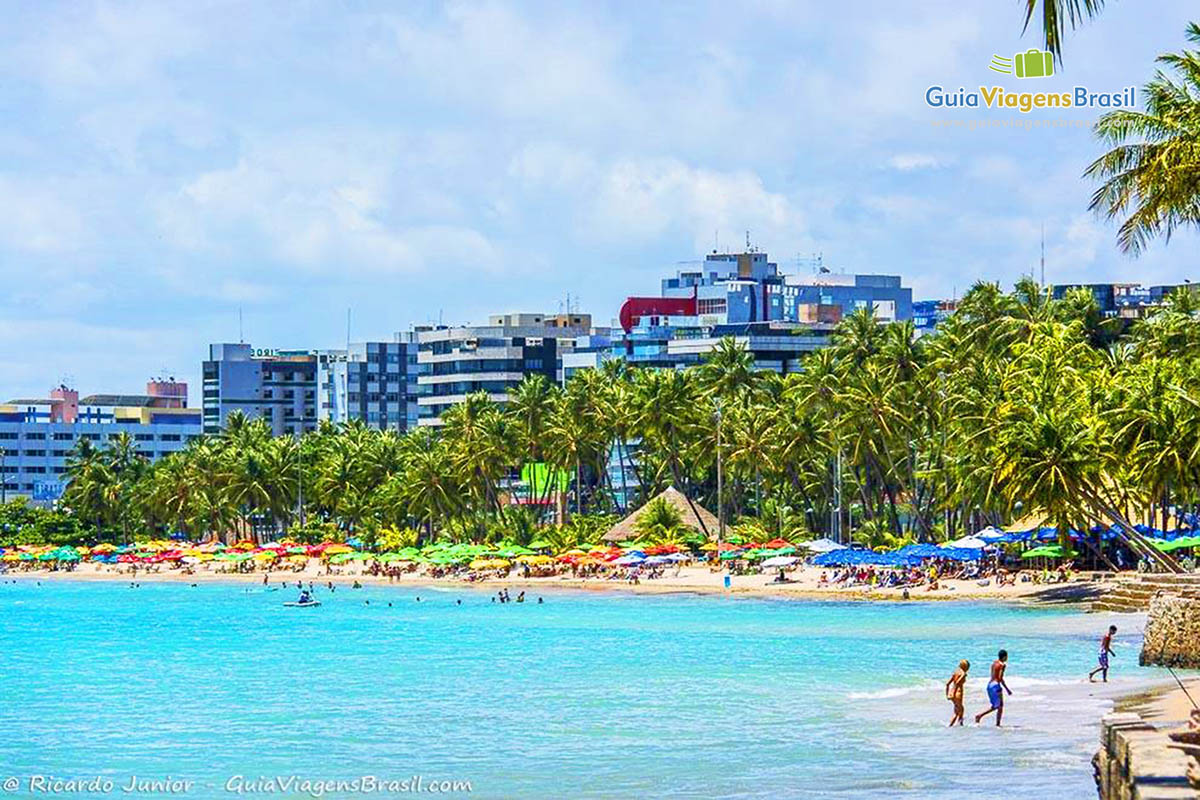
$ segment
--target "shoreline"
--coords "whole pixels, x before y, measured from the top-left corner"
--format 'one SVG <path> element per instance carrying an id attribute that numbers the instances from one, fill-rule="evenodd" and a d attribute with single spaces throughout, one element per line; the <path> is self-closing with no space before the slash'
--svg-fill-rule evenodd
<path id="1" fill-rule="evenodd" d="M 219 572 L 203 570 L 194 573 L 112 570 L 88 564 L 70 571 L 50 570 L 12 571 L 0 574 L 0 580 L 206 583 L 263 584 L 263 576 L 269 576 L 269 584 L 295 583 L 350 585 L 357 581 L 362 585 L 479 591 L 496 591 L 503 589 L 586 592 L 615 592 L 638 595 L 672 595 L 685 594 L 783 600 L 817 600 L 869 602 L 990 601 L 1023 604 L 1084 604 L 1094 597 L 1097 589 L 1096 581 L 1079 581 L 1063 584 L 1024 584 L 982 587 L 972 580 L 943 580 L 939 590 L 928 591 L 919 587 L 911 589 L 907 600 L 899 588 L 842 587 L 818 586 L 816 577 L 820 570 L 811 567 L 796 572 L 798 579 L 779 584 L 766 575 L 733 576 L 731 588 L 723 586 L 723 573 L 709 571 L 707 567 L 687 567 L 678 574 L 637 582 L 561 576 L 537 577 L 510 576 L 484 578 L 476 581 L 407 573 L 396 579 L 350 571 L 324 574 L 308 569 L 298 572 Z"/>
<path id="2" fill-rule="evenodd" d="M 1115 711 L 1136 713 L 1148 722 L 1167 728 L 1187 725 L 1190 714 L 1194 707 L 1193 700 L 1200 706 L 1200 677 L 1192 677 L 1180 676 L 1184 689 L 1172 678 L 1165 678 L 1162 685 L 1151 687 L 1119 698 L 1114 705 Z M 1190 693 L 1192 700 L 1188 699 Z"/>

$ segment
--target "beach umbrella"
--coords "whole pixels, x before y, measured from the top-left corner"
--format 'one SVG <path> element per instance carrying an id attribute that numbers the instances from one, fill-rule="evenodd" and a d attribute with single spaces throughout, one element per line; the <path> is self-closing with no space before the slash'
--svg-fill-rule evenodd
<path id="1" fill-rule="evenodd" d="M 702 551 L 714 551 L 718 549 L 718 545 L 714 542 L 706 542 L 698 548 Z"/>
<path id="2" fill-rule="evenodd" d="M 776 537 L 764 545 L 765 548 L 772 549 L 777 549 L 789 547 L 791 546 L 791 542 L 778 537 Z"/>
<path id="3" fill-rule="evenodd" d="M 811 552 L 818 553 L 824 553 L 846 549 L 846 546 L 833 541 L 827 538 L 822 538 L 814 540 L 800 543 L 799 546 Z"/>
<path id="4" fill-rule="evenodd" d="M 561 554 L 561 556 L 565 556 L 580 557 L 587 555 L 587 552 L 579 548 L 574 548 Z"/>
<path id="5" fill-rule="evenodd" d="M 1054 558 L 1074 558 L 1078 554 L 1073 551 L 1064 551 L 1061 545 L 1049 545 L 1030 549 L 1022 554 L 1022 559 L 1030 559 L 1039 557 Z"/>
<path id="6" fill-rule="evenodd" d="M 941 544 L 940 547 L 945 548 L 956 548 L 981 549 L 989 543 L 979 536 L 968 536 Z"/>
<path id="7" fill-rule="evenodd" d="M 1158 541 L 1154 542 L 1154 546 L 1159 550 L 1165 552 L 1170 552 L 1191 547 L 1200 546 L 1200 536 L 1186 536 L 1167 541 Z"/>
<path id="8" fill-rule="evenodd" d="M 334 544 L 323 548 L 323 553 L 329 556 L 349 554 L 354 552 L 353 548 L 343 544 Z"/>
<path id="9" fill-rule="evenodd" d="M 766 559 L 762 562 L 762 566 L 766 568 L 785 567 L 795 564 L 799 559 L 792 556 L 777 556 Z"/>
<path id="10" fill-rule="evenodd" d="M 719 557 L 721 561 L 727 561 L 742 558 L 742 554 L 740 550 L 729 550 L 731 551 L 722 552 Z"/>
<path id="11" fill-rule="evenodd" d="M 551 548 L 553 546 L 550 543 L 543 539 L 536 539 L 530 543 L 529 547 L 534 550 L 547 549 Z"/>

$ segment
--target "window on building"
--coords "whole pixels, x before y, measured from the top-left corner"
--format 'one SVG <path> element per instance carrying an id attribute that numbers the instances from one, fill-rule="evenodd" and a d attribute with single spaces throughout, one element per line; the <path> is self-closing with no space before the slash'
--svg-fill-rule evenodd
<path id="1" fill-rule="evenodd" d="M 24 437 L 27 440 L 46 440 L 46 434 L 39 432 L 27 432 Z"/>
<path id="2" fill-rule="evenodd" d="M 73 440 L 75 434 L 69 433 L 54 433 L 53 438 L 57 441 L 69 441 Z"/>

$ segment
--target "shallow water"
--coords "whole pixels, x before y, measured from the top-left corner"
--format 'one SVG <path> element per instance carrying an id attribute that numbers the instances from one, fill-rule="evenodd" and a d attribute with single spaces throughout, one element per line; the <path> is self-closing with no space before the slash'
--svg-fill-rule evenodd
<path id="1" fill-rule="evenodd" d="M 952 603 L 875 604 L 580 593 L 546 593 L 547 603 L 494 605 L 484 593 L 381 587 L 319 591 L 320 609 L 284 609 L 293 594 L 237 584 L 143 584 L 23 581 L 0 584 L 0 731 L 0 777 L 41 775 L 113 779 L 116 794 L 131 775 L 194 780 L 188 797 L 231 797 L 230 777 L 347 780 L 367 775 L 383 780 L 470 780 L 472 797 L 702 798 L 859 797 L 1093 797 L 1090 757 L 1109 695 L 1080 681 L 1094 665 L 1098 636 L 1111 620 L 1127 628 L 1118 635 L 1114 686 L 1131 690 L 1160 675 L 1136 666 L 1141 620 L 994 604 Z M 951 713 L 941 687 L 961 657 L 972 660 L 967 713 L 986 708 L 982 680 L 998 646 L 1011 652 L 1007 727 L 943 729 Z M 274 795 L 304 797 L 294 783 Z M 356 796 L 343 786 L 325 796 Z"/>

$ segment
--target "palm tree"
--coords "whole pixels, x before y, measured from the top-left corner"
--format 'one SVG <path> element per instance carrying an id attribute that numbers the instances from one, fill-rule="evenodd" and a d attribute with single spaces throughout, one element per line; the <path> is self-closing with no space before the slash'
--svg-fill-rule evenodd
<path id="1" fill-rule="evenodd" d="M 1045 49 L 1053 54 L 1061 63 L 1063 37 L 1068 23 L 1073 30 L 1087 20 L 1096 17 L 1103 8 L 1104 0 L 1041 0 L 1041 8 L 1039 14 L 1039 0 L 1022 0 L 1025 6 L 1025 17 L 1023 31 L 1027 30 L 1031 21 L 1037 16 L 1041 23 Z"/>
<path id="2" fill-rule="evenodd" d="M 1161 235 L 1168 241 L 1177 228 L 1200 224 L 1200 50 L 1161 54 L 1157 60 L 1175 74 L 1174 78 L 1160 70 L 1144 88 L 1145 111 L 1117 110 L 1104 114 L 1093 128 L 1099 140 L 1113 147 L 1086 169 L 1084 175 L 1103 181 L 1091 199 L 1090 208 L 1112 219 L 1125 216 L 1118 231 L 1118 245 L 1122 251 L 1135 255 L 1141 253 L 1151 239 Z M 1186 33 L 1188 41 L 1200 44 L 1200 24 L 1190 23 Z"/>
<path id="3" fill-rule="evenodd" d="M 384 490 L 395 516 L 414 517 L 424 527 L 426 539 L 432 539 L 437 526 L 462 507 L 463 488 L 453 467 L 445 443 L 418 432 L 425 445 L 411 448 L 407 455 L 403 472 L 391 478 Z"/>

